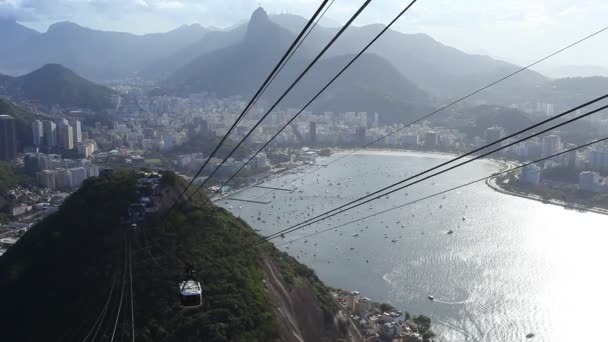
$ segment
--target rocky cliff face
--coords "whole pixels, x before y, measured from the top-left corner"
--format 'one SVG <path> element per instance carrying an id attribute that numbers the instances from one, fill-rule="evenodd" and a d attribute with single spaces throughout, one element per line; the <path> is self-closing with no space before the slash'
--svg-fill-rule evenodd
<path id="1" fill-rule="evenodd" d="M 281 269 L 271 257 L 263 261 L 266 275 L 266 283 L 270 292 L 272 300 L 276 308 L 280 322 L 281 332 L 279 340 L 285 342 L 318 341 L 335 341 L 341 338 L 347 338 L 346 320 L 342 318 L 343 314 L 330 302 L 324 303 L 309 280 L 304 281 L 297 285 L 288 283 L 282 275 L 286 271 Z M 327 311 L 326 304 L 330 305 L 332 311 Z"/>

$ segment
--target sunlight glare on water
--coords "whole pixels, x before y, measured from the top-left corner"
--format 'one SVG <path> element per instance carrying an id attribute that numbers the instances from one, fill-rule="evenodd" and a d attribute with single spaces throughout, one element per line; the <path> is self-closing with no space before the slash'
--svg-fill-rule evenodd
<path id="1" fill-rule="evenodd" d="M 308 238 L 302 238 L 309 234 L 467 182 L 496 172 L 497 164 L 482 160 L 411 187 L 374 202 L 275 240 L 275 244 L 315 270 L 322 280 L 332 286 L 357 290 L 376 301 L 390 303 L 408 312 L 429 315 L 442 341 L 524 341 L 527 333 L 533 332 L 536 336 L 533 341 L 551 341 L 596 340 L 605 317 L 604 309 L 608 306 L 606 265 L 608 258 L 608 217 L 599 214 L 578 212 L 547 204 L 495 192 L 483 182 L 372 218 Z M 277 231 L 447 160 L 449 156 L 392 152 L 365 152 L 354 155 L 306 177 L 302 183 L 299 175 L 286 175 L 265 185 L 288 187 L 299 186 L 296 192 L 277 191 L 262 198 L 273 202 L 267 205 L 244 203 L 231 209 L 265 235 Z M 252 198 L 268 191 L 252 188 L 240 193 L 238 198 Z M 433 295 L 437 300 L 429 301 L 427 295 Z"/>

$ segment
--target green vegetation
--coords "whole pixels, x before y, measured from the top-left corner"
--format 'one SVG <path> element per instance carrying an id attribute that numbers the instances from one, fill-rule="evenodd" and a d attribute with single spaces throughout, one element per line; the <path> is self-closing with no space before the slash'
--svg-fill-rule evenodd
<path id="1" fill-rule="evenodd" d="M 221 139 L 220 137 L 196 136 L 184 144 L 167 153 L 173 155 L 191 153 L 202 153 L 206 156 L 210 155 L 211 153 L 219 143 Z M 236 145 L 235 141 L 227 139 L 215 155 L 218 158 L 225 158 L 232 150 Z M 236 159 L 243 159 L 250 155 L 253 152 L 249 146 L 241 145 L 235 152 L 232 157 Z"/>
<path id="2" fill-rule="evenodd" d="M 28 183 L 27 177 L 18 174 L 13 166 L 5 162 L 0 161 L 0 195 L 4 193 L 17 184 L 24 184 Z"/>
<path id="3" fill-rule="evenodd" d="M 111 96 L 113 93 L 112 89 L 91 82 L 81 77 L 72 71 L 58 64 L 47 64 L 41 68 L 30 73 L 19 77 L 15 79 L 15 87 L 19 87 L 19 94 L 34 102 L 46 105 L 59 105 L 63 107 L 73 107 L 95 109 L 105 109 L 111 106 Z"/>
<path id="4" fill-rule="evenodd" d="M 331 150 L 328 148 L 324 148 L 320 150 L 318 154 L 320 155 L 318 156 L 326 157 L 331 155 Z"/>
<path id="5" fill-rule="evenodd" d="M 419 333 L 426 339 L 428 338 L 432 338 L 436 336 L 434 332 L 432 331 L 431 326 L 431 319 L 428 317 L 423 315 L 419 315 L 413 317 L 412 321 L 417 324 Z"/>
<path id="6" fill-rule="evenodd" d="M 18 174 L 13 166 L 5 162 L 0 161 L 0 223 L 4 223 L 8 220 L 8 216 L 1 212 L 8 209 L 9 202 L 2 195 L 12 188 L 17 184 L 24 185 L 32 184 L 32 180 L 28 176 L 24 175 Z"/>
<path id="7" fill-rule="evenodd" d="M 30 144 L 32 137 L 32 122 L 38 118 L 36 115 L 25 109 L 21 107 L 17 106 L 10 102 L 0 98 L 0 115 L 10 115 L 14 117 L 16 122 L 16 127 L 17 137 L 21 144 Z"/>
<path id="8" fill-rule="evenodd" d="M 125 237 L 130 235 L 132 245 L 134 314 L 138 342 L 159 341 L 271 341 L 279 339 L 281 331 L 275 307 L 265 283 L 266 276 L 262 266 L 266 257 L 274 262 L 292 288 L 309 285 L 320 300 L 325 319 L 330 322 L 337 307 L 328 290 L 310 269 L 268 244 L 248 249 L 242 248 L 261 238 L 244 221 L 231 215 L 224 209 L 202 202 L 203 197 L 178 205 L 168 218 L 159 213 L 151 215 L 135 232 L 120 224 L 137 192 L 137 175 L 135 171 L 122 170 L 106 176 L 88 179 L 82 188 L 64 202 L 60 209 L 26 233 L 21 240 L 0 259 L 0 300 L 3 306 L 0 315 L 4 340 L 10 341 L 33 341 L 56 340 L 65 335 L 67 340 L 81 340 L 95 320 L 107 298 L 112 283 L 116 281 L 118 292 L 121 285 Z M 185 264 L 193 264 L 203 288 L 203 307 L 195 309 L 182 309 L 179 303 L 179 282 L 184 280 Z M 176 191 L 184 185 L 183 180 L 172 173 L 164 173 L 161 179 L 161 188 Z M 107 340 L 109 329 L 101 329 L 102 341 Z M 130 322 L 119 323 L 120 332 Z M 148 194 L 148 189 L 139 189 L 140 194 Z"/>
<path id="9" fill-rule="evenodd" d="M 102 127 L 103 126 L 112 127 L 113 122 L 113 118 L 109 115 L 107 113 L 101 112 L 95 112 L 94 114 L 90 116 L 86 116 L 83 121 L 82 124 L 88 126 L 95 127 L 96 123 L 100 123 Z"/>
<path id="10" fill-rule="evenodd" d="M 0 316 L 4 341 L 38 341 L 49 340 L 67 334 L 78 334 L 78 330 L 93 322 L 115 274 L 120 267 L 121 237 L 123 233 L 119 224 L 121 215 L 125 214 L 128 204 L 133 197 L 136 182 L 135 173 L 117 172 L 110 178 L 104 177 L 87 179 L 83 187 L 67 200 L 57 213 L 51 215 L 31 229 L 11 248 L 0 259 L 0 300 L 3 304 Z"/>
<path id="11" fill-rule="evenodd" d="M 138 300 L 137 313 L 141 341 L 267 341 L 278 337 L 278 326 L 270 299 L 263 284 L 264 274 L 260 268 L 261 256 L 255 249 L 248 252 L 239 253 L 235 247 L 254 239 L 254 233 L 245 223 L 227 214 L 226 210 L 206 205 L 202 210 L 189 205 L 175 211 L 164 226 L 154 221 L 144 227 L 149 236 L 161 236 L 163 228 L 167 230 L 165 237 L 148 241 L 153 247 L 149 254 L 138 259 L 134 277 L 139 280 L 135 285 L 135 296 Z M 184 277 L 185 262 L 196 265 L 199 280 L 203 284 L 204 308 L 200 310 L 184 310 L 179 307 L 177 283 Z"/>
<path id="12" fill-rule="evenodd" d="M 584 191 L 580 191 L 576 183 L 572 184 L 556 185 L 551 186 L 543 185 L 534 186 L 530 184 L 521 181 L 513 175 L 509 175 L 498 178 L 497 183 L 501 187 L 508 191 L 512 191 L 524 195 L 530 194 L 538 196 L 545 202 L 553 200 L 560 201 L 566 204 L 569 208 L 585 210 L 586 209 L 599 208 L 608 209 L 608 194 L 604 193 L 596 193 Z M 560 179 L 564 181 L 573 177 L 568 170 L 549 171 L 549 173 L 554 180 Z"/>
<path id="13" fill-rule="evenodd" d="M 396 310 L 392 305 L 385 303 L 383 303 L 379 305 L 379 309 L 383 312 L 387 312 L 396 311 Z"/>
<path id="14" fill-rule="evenodd" d="M 575 184 L 577 184 L 580 171 L 573 167 L 556 167 L 544 169 L 542 175 L 543 179 L 561 182 L 565 182 Z"/>

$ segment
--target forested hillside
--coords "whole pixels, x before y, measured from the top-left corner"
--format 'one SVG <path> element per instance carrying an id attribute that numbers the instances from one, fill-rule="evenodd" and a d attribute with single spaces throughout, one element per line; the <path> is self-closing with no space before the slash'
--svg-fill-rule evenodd
<path id="1" fill-rule="evenodd" d="M 333 319 L 338 309 L 327 289 L 310 270 L 268 244 L 249 249 L 243 247 L 260 238 L 246 223 L 212 204 L 203 204 L 202 198 L 179 206 L 166 218 L 159 212 L 150 214 L 136 231 L 121 222 L 121 217 L 126 217 L 128 204 L 147 191 L 138 184 L 138 173 L 122 171 L 113 174 L 90 179 L 52 215 L 26 233 L 20 241 L 0 258 L 0 298 L 3 308 L 0 315 L 0 326 L 7 341 L 41 341 L 45 340 L 82 341 L 106 307 L 106 316 L 95 333 L 99 341 L 109 341 L 118 311 L 118 296 L 126 273 L 125 258 L 130 254 L 132 263 L 134 318 L 136 341 L 295 341 L 293 330 L 301 333 L 307 341 L 334 341 L 343 335 Z M 203 287 L 203 306 L 192 310 L 180 307 L 178 283 L 185 277 L 184 269 L 187 264 L 195 265 L 197 276 Z M 268 267 L 278 270 L 280 286 L 306 299 L 293 314 L 295 327 L 289 326 L 279 313 L 291 310 L 279 303 L 268 285 Z M 173 175 L 167 174 L 158 188 L 166 200 L 176 193 L 182 181 Z M 130 323 L 127 302 L 131 300 L 127 290 L 118 325 L 119 336 L 130 336 Z M 126 253 L 128 242 L 130 253 Z"/>

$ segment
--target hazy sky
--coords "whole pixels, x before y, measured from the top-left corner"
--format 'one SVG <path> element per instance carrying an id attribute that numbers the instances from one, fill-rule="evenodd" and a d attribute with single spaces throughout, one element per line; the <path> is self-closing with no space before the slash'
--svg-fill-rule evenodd
<path id="1" fill-rule="evenodd" d="M 425 32 L 441 42 L 468 52 L 482 53 L 520 64 L 527 63 L 566 45 L 608 24 L 608 0 L 419 0 L 409 12 L 399 22 L 395 29 L 408 33 Z M 258 0 L 0 0 L 0 15 L 13 16 L 27 26 L 43 31 L 53 22 L 68 20 L 93 28 L 141 33 L 167 31 L 180 25 L 197 22 L 205 26 L 226 27 L 247 20 L 252 11 L 258 6 Z M 562 65 L 598 65 L 608 68 L 608 31 L 592 40 L 548 62 L 543 66 Z M 371 5 L 356 25 L 387 22 L 410 1 L 399 0 L 372 0 Z M 269 13 L 287 12 L 304 16 L 310 16 L 321 0 L 268 0 L 261 3 Z M 364 0 L 336 0 L 326 16 L 338 22 L 344 22 Z"/>

